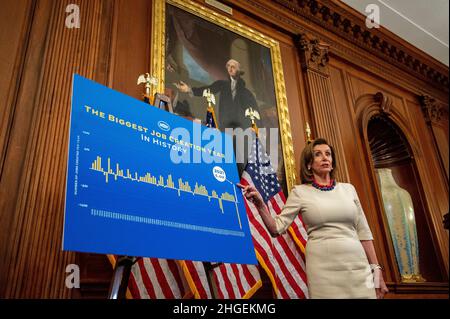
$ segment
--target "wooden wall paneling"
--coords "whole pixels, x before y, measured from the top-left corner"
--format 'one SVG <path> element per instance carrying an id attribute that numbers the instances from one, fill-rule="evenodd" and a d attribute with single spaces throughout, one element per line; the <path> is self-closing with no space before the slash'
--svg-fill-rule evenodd
<path id="1" fill-rule="evenodd" d="M 449 178 L 449 139 L 448 134 L 449 128 L 448 121 L 445 123 L 443 119 L 441 124 L 432 124 L 432 130 L 434 135 L 441 159 L 441 162 L 443 165 L 444 170 L 447 176 L 447 181 Z"/>
<path id="2" fill-rule="evenodd" d="M 2 10 L 0 10 L 0 70 L 2 70 L 2 75 L 0 79 L 0 177 L 4 161 L 8 139 L 14 115 L 14 108 L 20 81 L 23 69 L 25 55 L 29 39 L 29 32 L 36 4 L 32 1 L 22 1 L 6 0 L 2 2 Z"/>
<path id="3" fill-rule="evenodd" d="M 301 153 L 306 144 L 306 121 L 310 122 L 306 113 L 307 105 L 303 81 L 301 74 L 300 64 L 296 48 L 294 44 L 288 45 L 281 43 L 280 48 L 283 64 L 283 69 L 286 86 L 286 93 L 288 104 L 294 149 L 296 166 L 296 171 L 299 172 L 300 168 L 300 159 Z M 297 175 L 297 183 L 300 183 L 299 173 Z"/>
<path id="4" fill-rule="evenodd" d="M 435 247 L 439 248 L 440 266 L 444 277 L 448 281 L 449 261 L 449 239 L 448 232 L 443 227 L 443 215 L 448 212 L 449 206 L 449 198 L 447 180 L 443 172 L 440 168 L 439 155 L 434 143 L 432 135 L 428 127 L 422 114 L 419 102 L 415 102 L 410 99 L 406 101 L 408 105 L 409 116 L 411 120 L 410 128 L 414 133 L 414 137 L 420 150 L 415 158 L 420 179 L 423 184 L 423 190 L 428 213 L 427 215 L 429 224 L 430 231 Z"/>
<path id="5" fill-rule="evenodd" d="M 78 1 L 81 17 L 81 29 L 68 29 L 65 25 L 65 8 L 71 1 L 52 1 L 42 0 L 37 2 L 30 37 L 30 45 L 28 50 L 18 99 L 5 162 L 5 173 L 0 182 L 0 190 L 3 195 L 8 191 L 9 196 L 0 196 L 1 211 L 11 219 L 10 228 L 6 230 L 8 239 L 2 249 L 2 256 L 6 257 L 1 269 L 1 296 L 7 297 L 36 298 L 66 298 L 71 296 L 71 290 L 65 288 L 65 267 L 75 261 L 75 254 L 62 252 L 61 242 L 63 222 L 65 181 L 72 73 L 76 72 L 91 79 L 101 78 L 106 79 L 106 74 L 100 75 L 99 72 L 106 72 L 105 57 L 108 40 L 110 27 L 109 19 L 101 14 L 110 11 L 111 2 L 107 0 L 87 1 Z"/>
<path id="6" fill-rule="evenodd" d="M 439 155 L 441 167 L 447 176 L 448 181 L 448 112 L 448 103 L 445 105 L 429 95 L 421 95 L 419 98 L 423 116 L 433 138 L 434 145 Z M 447 143 L 443 143 L 446 139 Z"/>
<path id="7" fill-rule="evenodd" d="M 448 145 L 448 105 L 444 105 L 440 102 L 429 96 L 423 95 L 413 100 L 411 98 L 408 102 L 416 107 L 418 99 L 420 106 L 422 116 L 427 126 L 429 135 L 431 136 L 432 142 L 432 147 L 437 155 L 437 161 L 440 166 L 441 172 L 443 176 L 447 181 L 444 185 L 447 192 L 449 191 L 448 186 L 448 154 L 449 150 Z"/>
<path id="8" fill-rule="evenodd" d="M 38 94 L 38 87 L 36 83 L 40 83 L 42 70 L 41 57 L 48 43 L 46 39 L 46 30 L 50 21 L 50 3 L 40 3 L 40 6 L 36 5 L 35 10 L 32 15 L 32 19 L 30 28 L 29 43 L 25 43 L 27 51 L 23 61 L 23 71 L 17 89 L 18 95 L 11 107 L 14 111 L 14 120 L 11 124 L 11 131 L 7 141 L 8 147 L 5 151 L 5 158 L 0 183 L 0 200 L 1 228 L 0 253 L 2 257 L 0 261 L 0 297 L 7 297 L 15 283 L 11 284 L 12 279 L 9 274 L 13 264 L 18 257 L 17 251 L 19 247 L 18 236 L 24 218 L 23 213 L 15 213 L 18 206 L 19 192 L 23 193 L 24 182 L 20 181 L 27 179 L 21 170 L 25 164 L 25 159 L 31 156 L 25 152 L 28 144 L 31 149 L 34 143 L 28 143 L 30 129 L 35 123 L 31 121 L 31 115 L 35 109 L 31 107 Z M 29 8 L 23 8 L 25 11 Z"/>
<path id="9" fill-rule="evenodd" d="M 118 0 L 116 4 L 117 25 L 114 35 L 114 46 L 113 50 L 111 75 L 109 81 L 109 86 L 118 91 L 136 98 L 142 100 L 143 87 L 137 85 L 137 79 L 139 75 L 150 71 L 151 59 L 150 45 L 151 43 L 151 14 L 152 2 L 144 0 L 135 0 L 131 1 L 123 0 Z"/>
<path id="10" fill-rule="evenodd" d="M 16 101 L 18 97 L 26 53 L 29 45 L 29 36 L 36 5 L 31 1 L 4 1 L 0 13 L 0 68 L 2 71 L 2 75 L 0 79 L 0 165 L 0 183 L 4 176 L 4 163 L 11 130 L 15 114 Z M 0 202 L 0 257 L 0 270 L 5 268 L 6 261 L 4 257 L 6 252 L 6 248 L 8 244 L 13 216 L 5 208 L 5 202 Z M 0 298 L 3 294 L 3 288 L 5 285 L 5 276 L 0 275 Z M 0 200 L 10 194 L 0 188 Z M 18 30 L 12 33 L 11 30 Z"/>

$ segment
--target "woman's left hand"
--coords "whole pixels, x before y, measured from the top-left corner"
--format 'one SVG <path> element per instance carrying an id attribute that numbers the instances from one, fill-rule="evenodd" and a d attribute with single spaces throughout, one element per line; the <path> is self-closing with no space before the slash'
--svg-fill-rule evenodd
<path id="1" fill-rule="evenodd" d="M 374 269 L 374 274 L 373 272 L 374 277 L 376 294 L 377 299 L 383 299 L 386 293 L 390 292 L 389 291 L 384 281 L 381 269 Z"/>

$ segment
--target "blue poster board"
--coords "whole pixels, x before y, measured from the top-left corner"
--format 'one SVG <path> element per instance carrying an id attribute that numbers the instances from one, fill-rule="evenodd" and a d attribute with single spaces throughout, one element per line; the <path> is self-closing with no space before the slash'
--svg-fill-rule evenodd
<path id="1" fill-rule="evenodd" d="M 230 136 L 159 109 L 74 74 L 67 175 L 63 249 L 71 251 L 186 260 L 257 264 L 241 191 L 235 185 L 239 180 Z"/>

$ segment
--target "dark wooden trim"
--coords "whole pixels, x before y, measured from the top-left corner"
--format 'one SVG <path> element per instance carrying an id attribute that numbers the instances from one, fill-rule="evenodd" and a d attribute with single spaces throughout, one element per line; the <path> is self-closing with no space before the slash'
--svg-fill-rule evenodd
<path id="1" fill-rule="evenodd" d="M 415 294 L 413 295 L 422 294 L 442 294 L 448 296 L 449 292 L 449 287 L 448 283 L 424 282 L 426 283 L 387 283 L 388 288 L 391 293 L 402 294 Z"/>

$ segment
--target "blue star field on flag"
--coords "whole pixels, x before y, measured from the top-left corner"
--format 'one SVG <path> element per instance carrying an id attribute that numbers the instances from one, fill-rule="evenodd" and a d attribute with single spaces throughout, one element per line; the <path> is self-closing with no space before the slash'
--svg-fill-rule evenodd
<path id="1" fill-rule="evenodd" d="M 256 188 L 262 196 L 266 203 L 271 198 L 281 191 L 281 186 L 278 181 L 277 175 L 270 162 L 270 158 L 265 151 L 259 140 L 260 139 L 253 134 L 252 142 L 252 146 L 248 160 L 245 170 L 250 176 L 255 185 Z"/>

